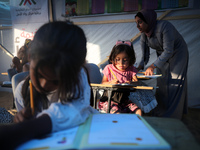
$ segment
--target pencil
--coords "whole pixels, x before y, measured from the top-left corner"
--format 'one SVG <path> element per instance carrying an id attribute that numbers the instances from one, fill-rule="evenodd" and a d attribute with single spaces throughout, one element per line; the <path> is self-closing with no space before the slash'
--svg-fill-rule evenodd
<path id="1" fill-rule="evenodd" d="M 32 115 L 34 115 L 34 104 L 33 93 L 33 89 L 31 80 L 29 80 L 30 90 L 30 104 L 32 112 Z"/>
<path id="2" fill-rule="evenodd" d="M 116 80 L 117 78 L 111 69 L 109 69 L 112 74 L 113 75 Z"/>

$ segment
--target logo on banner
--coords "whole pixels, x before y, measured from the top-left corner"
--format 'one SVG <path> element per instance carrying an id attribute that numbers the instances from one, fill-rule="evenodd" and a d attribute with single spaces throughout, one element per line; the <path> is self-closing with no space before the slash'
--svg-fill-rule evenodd
<path id="1" fill-rule="evenodd" d="M 35 4 L 37 3 L 34 0 L 31 0 L 31 2 L 30 2 L 30 0 L 21 0 L 20 4 L 18 5 L 21 6 L 23 4 L 23 5 L 26 5 L 27 1 L 29 4 L 32 5 L 32 3 Z M 31 2 L 33 2 L 31 3 Z"/>

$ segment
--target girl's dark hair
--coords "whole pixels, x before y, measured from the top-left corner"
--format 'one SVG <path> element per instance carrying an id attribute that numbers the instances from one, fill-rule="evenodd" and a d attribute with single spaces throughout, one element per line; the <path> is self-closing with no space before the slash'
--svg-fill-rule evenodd
<path id="1" fill-rule="evenodd" d="M 129 46 L 125 44 L 119 44 L 121 45 L 116 45 L 113 47 L 109 57 L 109 63 L 110 61 L 113 65 L 115 63 L 115 59 L 118 54 L 125 51 L 127 54 L 129 58 L 129 66 L 133 65 L 135 63 L 136 59 L 135 53 L 132 45 L 130 46 Z"/>
<path id="2" fill-rule="evenodd" d="M 37 81 L 37 85 L 43 93 L 39 93 L 34 89 L 36 97 L 43 100 L 43 108 L 45 104 L 46 106 L 47 100 L 45 94 L 45 92 L 40 85 L 38 75 L 38 70 L 45 66 L 51 67 L 53 72 L 55 73 L 58 78 L 58 95 L 62 103 L 69 101 L 74 98 L 78 98 L 80 94 L 80 90 L 82 90 L 79 85 L 80 83 L 80 70 L 85 61 L 86 53 L 86 38 L 83 30 L 79 27 L 68 22 L 57 21 L 55 22 L 48 23 L 44 25 L 37 31 L 33 40 L 30 47 L 30 60 L 34 60 L 36 63 L 35 69 L 34 69 L 36 81 Z M 23 95 L 29 99 L 29 95 L 25 95 L 25 89 L 28 87 L 24 87 L 22 90 Z M 24 104 L 30 105 L 29 100 Z M 25 80 L 24 86 L 28 85 Z M 40 106 L 39 101 L 38 104 L 34 104 Z M 27 90 L 26 93 L 30 93 Z M 24 90 L 24 95 L 23 93 Z"/>
<path id="3" fill-rule="evenodd" d="M 146 20 L 141 12 L 138 12 L 135 16 L 135 18 L 138 17 L 143 20 L 146 24 L 148 24 Z"/>

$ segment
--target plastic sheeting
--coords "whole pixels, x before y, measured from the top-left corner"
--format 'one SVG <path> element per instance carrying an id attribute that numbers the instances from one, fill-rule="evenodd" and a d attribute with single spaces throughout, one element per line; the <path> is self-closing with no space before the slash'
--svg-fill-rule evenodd
<path id="1" fill-rule="evenodd" d="M 100 15 L 77 17 L 73 17 L 69 19 L 75 23 L 85 22 L 104 21 L 114 21 L 110 23 L 106 23 L 83 25 L 79 25 L 84 31 L 86 35 L 88 41 L 87 48 L 88 49 L 87 56 L 87 62 L 98 64 L 108 57 L 111 50 L 117 40 L 129 40 L 135 36 L 139 32 L 137 28 L 135 23 L 131 21 L 124 23 L 114 23 L 115 20 L 121 20 L 123 21 L 129 19 L 133 20 L 136 13 L 124 13 L 126 14 L 106 15 Z M 200 94 L 199 90 L 200 88 L 200 82 L 199 78 L 200 76 L 200 69 L 198 68 L 200 63 L 200 41 L 199 43 L 200 32 L 199 28 L 200 24 L 200 18 L 196 19 L 189 19 L 173 20 L 169 20 L 177 29 L 182 35 L 186 41 L 188 45 L 189 53 L 188 81 L 188 95 L 189 103 L 188 101 L 190 107 L 196 107 L 200 108 Z M 12 29 L 7 30 L 1 30 L 1 35 L 0 40 L 3 45 L 11 52 L 13 52 L 12 45 L 14 42 L 12 36 L 13 36 Z M 200 9 L 189 9 L 185 10 L 175 10 L 168 14 L 167 17 L 173 16 L 196 15 L 200 15 Z M 0 57 L 1 63 L 0 68 L 0 72 L 6 72 L 6 69 L 10 67 L 11 59 L 4 53 L 0 50 Z M 53 6 L 55 10 L 56 14 L 54 15 L 55 20 L 65 20 L 66 18 L 62 17 L 64 6 L 61 1 L 56 1 Z M 133 42 L 137 60 L 136 61 L 136 65 L 140 61 L 141 53 L 139 39 Z M 9 19 L 10 18 L 10 14 L 6 8 L 6 13 L 1 14 L 2 11 L 0 11 L 0 24 L 3 24 L 3 20 L 7 24 L 11 23 Z M 149 63 L 147 65 L 151 64 L 156 58 L 155 50 L 151 50 L 151 54 Z M 152 84 L 156 85 L 155 80 L 150 80 L 146 82 L 152 85 Z M 157 11 L 158 17 L 165 11 Z M 1 76 L 1 81 L 6 80 L 6 76 Z M 59 8 L 63 5 L 63 9 Z"/>
<path id="2" fill-rule="evenodd" d="M 110 53 L 112 48 L 117 40 L 129 40 L 135 36 L 139 32 L 137 28 L 135 22 L 129 22 L 127 23 L 110 23 L 83 25 L 79 25 L 84 31 L 86 35 L 88 42 L 87 49 L 88 47 L 87 62 L 98 64 L 108 57 Z M 184 38 L 188 46 L 189 52 L 189 56 L 188 79 L 188 95 L 189 103 L 188 101 L 190 107 L 196 107 L 200 108 L 200 92 L 198 91 L 200 88 L 200 70 L 198 69 L 200 62 L 200 44 L 199 40 L 200 34 L 200 30 L 198 29 L 200 25 L 200 19 L 183 19 L 179 20 L 169 20 L 177 29 L 181 34 Z M 130 19 L 134 19 L 135 14 L 126 14 L 122 15 L 105 16 L 93 17 L 89 17 L 85 18 L 83 17 L 70 19 L 75 23 L 77 23 L 89 21 L 93 22 L 94 21 L 117 20 Z M 167 17 L 172 16 L 196 15 L 200 15 L 200 9 L 194 10 L 189 9 L 187 10 L 176 10 L 171 12 Z M 133 44 L 135 50 L 136 56 L 136 66 L 140 60 L 141 56 L 140 44 L 139 43 L 139 37 Z M 151 50 L 150 60 L 147 66 L 151 64 L 156 58 L 155 50 Z M 148 81 L 150 85 L 155 84 L 155 80 L 151 81 Z M 158 12 L 159 17 L 163 12 Z"/>
<path id="3" fill-rule="evenodd" d="M 0 2 L 0 24 L 1 26 L 6 25 L 11 25 L 12 24 L 11 19 L 10 11 L 9 2 Z"/>

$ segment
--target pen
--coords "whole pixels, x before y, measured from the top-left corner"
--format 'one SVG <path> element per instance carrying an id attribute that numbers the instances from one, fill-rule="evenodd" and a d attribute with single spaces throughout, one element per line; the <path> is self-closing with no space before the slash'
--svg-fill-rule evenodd
<path id="1" fill-rule="evenodd" d="M 32 115 L 34 115 L 34 104 L 33 93 L 33 89 L 31 80 L 29 80 L 30 90 L 30 104 L 32 112 Z"/>
<path id="2" fill-rule="evenodd" d="M 112 74 L 113 75 L 116 80 L 117 78 L 111 69 L 109 69 Z"/>

